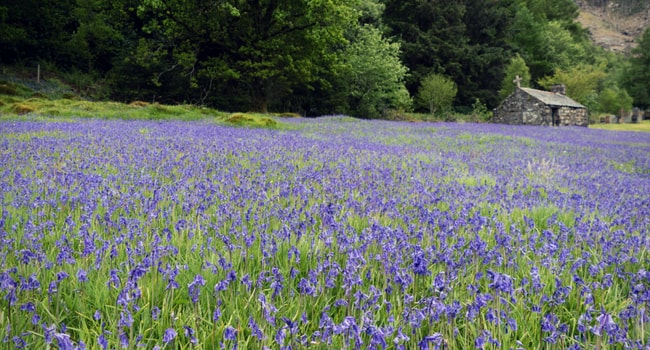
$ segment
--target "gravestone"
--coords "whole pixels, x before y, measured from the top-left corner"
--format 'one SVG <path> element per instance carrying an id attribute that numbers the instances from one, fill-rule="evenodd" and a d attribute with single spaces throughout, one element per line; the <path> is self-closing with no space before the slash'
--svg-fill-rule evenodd
<path id="1" fill-rule="evenodd" d="M 638 123 L 639 120 L 642 119 L 641 112 L 639 108 L 638 107 L 634 107 L 632 112 L 631 121 L 633 123 Z"/>
<path id="2" fill-rule="evenodd" d="M 630 123 L 631 120 L 630 115 L 624 108 L 621 108 L 618 114 L 617 123 L 621 124 L 626 123 Z"/>

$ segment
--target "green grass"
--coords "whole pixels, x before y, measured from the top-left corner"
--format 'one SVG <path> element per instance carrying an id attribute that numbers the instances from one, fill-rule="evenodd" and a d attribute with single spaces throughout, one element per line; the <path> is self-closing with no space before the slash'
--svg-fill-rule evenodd
<path id="1" fill-rule="evenodd" d="M 295 118 L 301 116 L 294 113 L 265 114 L 259 113 L 228 113 L 209 108 L 192 105 L 166 105 L 141 101 L 134 101 L 130 103 L 125 103 L 106 101 L 89 101 L 74 93 L 71 87 L 56 79 L 43 80 L 38 84 L 33 81 L 13 77 L 9 78 L 3 77 L 0 81 L 0 121 L 30 120 L 53 121 L 72 121 L 82 118 L 138 120 L 181 120 L 186 121 L 207 120 L 232 126 L 272 128 L 289 127 L 283 123 L 279 122 L 277 118 Z"/>
<path id="2" fill-rule="evenodd" d="M 590 128 L 607 130 L 618 131 L 627 131 L 646 132 L 650 132 L 650 120 L 646 120 L 638 123 L 614 124 L 595 124 L 589 125 Z"/>
<path id="3" fill-rule="evenodd" d="M 53 98 L 49 95 L 34 91 L 23 85 L 4 81 L 0 81 L 0 121 L 27 120 L 60 121 L 69 121 L 81 118 L 140 120 L 182 120 L 186 121 L 207 120 L 234 126 L 273 128 L 283 127 L 283 124 L 275 119 L 279 118 L 291 118 L 299 116 L 291 113 L 283 113 L 276 116 L 258 113 L 228 113 L 209 108 L 190 105 L 167 105 L 137 101 L 128 104 L 119 102 L 99 101 L 87 101 L 76 95 L 70 95 L 66 98 Z"/>
<path id="4" fill-rule="evenodd" d="M 23 119 L 27 116 L 37 116 L 58 119 L 83 118 L 116 119 L 143 120 L 177 119 L 184 120 L 199 120 L 214 117 L 225 117 L 226 113 L 199 107 L 187 105 L 181 105 L 173 106 L 157 104 L 127 104 L 115 102 L 96 102 L 73 99 L 60 99 L 52 100 L 45 98 L 32 98 L 24 99 L 1 96 L 0 101 L 5 102 L 0 108 L 3 120 Z"/>

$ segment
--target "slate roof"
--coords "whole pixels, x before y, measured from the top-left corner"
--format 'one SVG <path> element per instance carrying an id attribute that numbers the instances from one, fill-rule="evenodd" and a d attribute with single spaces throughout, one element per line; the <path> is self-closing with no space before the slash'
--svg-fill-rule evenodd
<path id="1" fill-rule="evenodd" d="M 534 97 L 538 99 L 544 103 L 551 106 L 556 106 L 560 107 L 564 106 L 578 108 L 586 108 L 586 107 L 568 97 L 564 95 L 551 92 L 538 90 L 529 88 L 523 88 L 522 86 L 521 90 Z"/>

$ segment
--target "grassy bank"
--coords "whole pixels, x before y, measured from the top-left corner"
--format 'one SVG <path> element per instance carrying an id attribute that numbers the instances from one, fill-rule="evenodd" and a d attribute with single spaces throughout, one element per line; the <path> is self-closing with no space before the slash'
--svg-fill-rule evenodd
<path id="1" fill-rule="evenodd" d="M 256 113 L 230 113 L 193 105 L 166 105 L 141 101 L 134 101 L 130 103 L 99 101 L 90 101 L 78 95 L 68 86 L 57 80 L 49 81 L 38 84 L 0 80 L 0 120 L 69 120 L 81 118 L 136 120 L 181 120 L 185 121 L 208 120 L 236 126 L 261 127 L 281 127 L 280 123 L 271 115 Z M 281 114 L 276 117 L 284 117 L 288 114 Z"/>

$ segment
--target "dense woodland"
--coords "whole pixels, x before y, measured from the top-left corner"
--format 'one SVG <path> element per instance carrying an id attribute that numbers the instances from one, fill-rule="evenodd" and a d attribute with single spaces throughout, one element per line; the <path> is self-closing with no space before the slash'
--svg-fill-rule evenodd
<path id="1" fill-rule="evenodd" d="M 512 90 L 515 74 L 524 77 L 524 85 L 541 88 L 557 83 L 566 83 L 570 96 L 589 107 L 592 112 L 614 113 L 622 108 L 650 108 L 650 29 L 646 29 L 636 49 L 627 56 L 607 52 L 593 45 L 587 32 L 576 22 L 578 7 L 573 0 L 246 0 L 4 0 L 0 6 L 0 64 L 30 67 L 38 64 L 66 75 L 78 89 L 94 99 L 135 100 L 206 105 L 224 110 L 291 111 L 307 115 L 344 113 L 370 119 L 401 111 L 445 112 L 452 108 L 461 113 L 480 107 L 494 108 Z M 432 102 L 432 91 L 451 98 L 450 102 Z M 632 11 L 637 2 L 629 0 L 626 9 Z M 593 1 L 594 5 L 606 5 L 606 1 Z"/>

